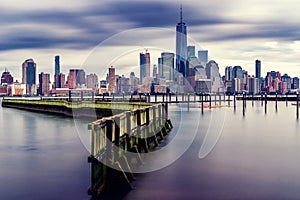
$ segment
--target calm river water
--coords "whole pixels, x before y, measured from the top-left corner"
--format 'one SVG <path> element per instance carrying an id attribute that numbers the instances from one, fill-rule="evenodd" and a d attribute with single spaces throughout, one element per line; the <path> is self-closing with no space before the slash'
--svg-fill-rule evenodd
<path id="1" fill-rule="evenodd" d="M 287 107 L 285 102 L 278 103 L 278 109 L 276 113 L 274 102 L 268 102 L 268 109 L 266 114 L 260 102 L 247 103 L 246 114 L 243 118 L 240 101 L 236 110 L 226 107 L 207 110 L 202 114 L 198 104 L 191 104 L 189 113 L 186 106 L 181 107 L 174 105 L 169 106 L 169 115 L 173 123 L 174 128 L 165 142 L 166 150 L 152 161 L 145 161 L 148 166 L 163 166 L 159 163 L 164 163 L 166 166 L 158 170 L 138 175 L 133 183 L 135 189 L 129 192 L 124 198 L 129 200 L 138 199 L 300 199 L 300 132 L 299 123 L 296 119 L 295 107 L 289 103 Z M 0 199 L 90 199 L 86 192 L 90 182 L 90 167 L 86 160 L 89 153 L 86 149 L 88 135 L 76 128 L 73 119 L 4 108 L 0 108 Z"/>

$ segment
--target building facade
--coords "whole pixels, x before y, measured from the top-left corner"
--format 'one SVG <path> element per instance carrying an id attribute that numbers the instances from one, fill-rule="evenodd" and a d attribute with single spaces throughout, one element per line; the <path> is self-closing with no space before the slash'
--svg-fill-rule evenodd
<path id="1" fill-rule="evenodd" d="M 39 84 L 38 95 L 44 96 L 48 96 L 48 95 L 50 92 L 50 74 L 46 73 L 43 73 L 43 72 L 39 74 Z"/>
<path id="2" fill-rule="evenodd" d="M 149 79 L 150 77 L 150 53 L 147 52 L 147 49 L 145 53 L 140 53 L 140 83 L 143 84 L 145 80 Z"/>
<path id="3" fill-rule="evenodd" d="M 25 84 L 26 84 L 26 95 L 27 95 L 31 96 L 36 94 L 36 64 L 32 58 L 25 60 L 22 65 L 22 83 Z"/>
<path id="4" fill-rule="evenodd" d="M 187 27 L 185 23 L 183 22 L 182 17 L 182 6 L 180 9 L 180 21 L 176 26 L 176 70 L 177 72 L 182 74 L 183 77 L 187 77 L 188 75 L 187 63 Z"/>

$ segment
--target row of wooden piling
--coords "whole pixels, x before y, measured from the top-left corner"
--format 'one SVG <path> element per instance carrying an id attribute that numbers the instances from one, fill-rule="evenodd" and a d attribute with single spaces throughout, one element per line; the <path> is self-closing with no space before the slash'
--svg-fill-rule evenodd
<path id="1" fill-rule="evenodd" d="M 173 126 L 167 114 L 168 106 L 167 104 L 150 106 L 132 111 L 128 111 L 118 115 L 96 121 L 90 124 L 89 127 L 92 133 L 92 145 L 91 154 L 88 160 L 91 164 L 91 185 L 89 189 L 89 194 L 93 196 L 98 196 L 106 192 L 110 193 L 110 190 L 118 190 L 118 188 L 131 188 L 131 181 L 134 180 L 134 176 L 133 172 L 142 164 L 144 163 L 141 153 L 146 153 L 154 150 L 158 146 L 160 141 L 164 139 L 171 130 Z M 126 155 L 129 153 L 133 153 L 134 157 Z"/>

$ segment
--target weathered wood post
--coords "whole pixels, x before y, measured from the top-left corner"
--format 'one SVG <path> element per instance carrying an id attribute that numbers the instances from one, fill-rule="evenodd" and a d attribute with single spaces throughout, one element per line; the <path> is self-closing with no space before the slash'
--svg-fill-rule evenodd
<path id="1" fill-rule="evenodd" d="M 190 93 L 188 93 L 188 98 L 187 96 L 188 100 L 187 104 L 189 105 L 187 105 L 188 109 L 189 112 L 190 108 Z"/>
<path id="2" fill-rule="evenodd" d="M 202 98 L 201 105 L 201 112 L 203 116 L 204 113 L 204 102 L 203 93 L 201 93 Z"/>
<path id="3" fill-rule="evenodd" d="M 246 95 L 244 91 L 243 93 L 242 99 L 243 105 L 243 116 L 245 116 L 245 108 L 246 106 L 245 103 L 246 105 L 245 100 L 246 102 L 245 97 Z"/>
<path id="4" fill-rule="evenodd" d="M 211 109 L 212 103 L 211 105 L 212 101 L 211 94 L 207 94 L 209 95 L 209 109 Z"/>
<path id="5" fill-rule="evenodd" d="M 267 114 L 267 94 L 265 94 L 265 114 Z"/>
<path id="6" fill-rule="evenodd" d="M 217 105 L 217 94 L 214 94 L 215 99 L 214 103 L 215 101 L 215 105 Z"/>
<path id="7" fill-rule="evenodd" d="M 129 151 L 127 150 L 131 149 L 130 137 L 131 133 L 131 113 L 132 112 L 128 111 L 126 113 L 126 137 L 127 135 L 126 140 L 126 150 Z"/>
<path id="8" fill-rule="evenodd" d="M 275 102 L 276 100 L 275 105 L 275 109 L 277 113 L 278 110 L 278 95 L 276 91 L 276 93 Z"/>
<path id="9" fill-rule="evenodd" d="M 150 93 L 147 93 L 148 101 L 146 102 L 150 103 L 151 101 L 151 97 Z"/>
<path id="10" fill-rule="evenodd" d="M 117 115 L 114 119 L 114 142 L 113 142 L 116 147 L 119 147 L 120 139 L 120 117 L 118 116 Z M 113 160 L 115 161 L 119 160 L 119 148 L 112 148 L 113 152 Z"/>
<path id="11" fill-rule="evenodd" d="M 92 103 L 95 103 L 95 94 L 96 93 L 92 92 Z"/>
<path id="12" fill-rule="evenodd" d="M 113 128 L 113 121 L 111 119 L 107 119 L 105 123 L 106 123 L 106 145 L 105 143 L 106 148 L 105 163 L 105 165 L 109 166 L 109 164 L 111 161 L 115 161 L 113 160 L 112 151 L 112 144 Z M 109 178 L 110 176 L 109 172 L 106 173 L 108 173 L 106 178 Z"/>
<path id="13" fill-rule="evenodd" d="M 164 114 L 162 110 L 163 110 L 162 107 L 161 103 L 159 106 L 158 104 L 158 113 L 159 127 L 160 128 L 162 124 L 162 119 Z"/>
<path id="14" fill-rule="evenodd" d="M 165 103 L 165 121 L 169 120 L 168 119 L 168 103 Z"/>
<path id="15" fill-rule="evenodd" d="M 297 91 L 296 96 L 296 118 L 299 119 L 299 94 Z"/>
<path id="16" fill-rule="evenodd" d="M 234 92 L 234 111 L 236 111 L 236 94 Z"/>
<path id="17" fill-rule="evenodd" d="M 83 91 L 81 91 L 81 101 L 83 101 Z"/>
<path id="18" fill-rule="evenodd" d="M 152 109 L 152 115 L 153 113 L 152 120 L 152 126 L 153 134 L 152 132 L 153 136 L 152 137 L 154 141 L 155 145 L 156 148 L 158 145 L 157 135 L 156 135 L 158 130 L 157 125 L 156 109 L 156 106 L 153 106 Z"/>

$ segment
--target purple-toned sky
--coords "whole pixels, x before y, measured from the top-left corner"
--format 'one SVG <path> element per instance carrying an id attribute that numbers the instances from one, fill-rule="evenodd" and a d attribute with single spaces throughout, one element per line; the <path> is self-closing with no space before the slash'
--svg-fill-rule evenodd
<path id="1" fill-rule="evenodd" d="M 6 67 L 19 81 L 21 76 L 21 63 L 28 58 L 32 58 L 36 61 L 38 68 L 38 73 L 42 71 L 53 74 L 54 68 L 54 56 L 58 54 L 61 58 L 61 71 L 67 74 L 68 68 L 79 68 L 83 65 L 87 64 L 86 60 L 89 55 L 94 52 L 97 45 L 118 48 L 122 48 L 134 44 L 136 52 L 129 50 L 128 58 L 116 63 L 117 72 L 128 71 L 125 66 L 138 66 L 138 53 L 144 48 L 155 49 L 165 49 L 165 44 L 175 41 L 175 26 L 179 19 L 179 8 L 181 3 L 183 7 L 183 17 L 188 27 L 188 36 L 198 44 L 197 49 L 209 49 L 209 58 L 216 61 L 219 65 L 221 74 L 224 74 L 224 68 L 229 65 L 239 65 L 248 70 L 249 74 L 254 74 L 254 61 L 259 58 L 262 62 L 262 75 L 271 70 L 278 70 L 289 75 L 300 77 L 300 16 L 298 0 L 288 0 L 284 1 L 274 0 L 246 0 L 242 1 L 226 0 L 221 1 L 213 0 L 201 0 L 177 1 L 169 0 L 161 1 L 155 0 L 150 1 L 132 0 L 128 1 L 114 0 L 99 0 L 95 1 L 71 0 L 66 1 L 50 0 L 36 1 L 0 0 L 0 68 L 1 72 Z M 102 73 L 100 69 L 107 68 L 107 62 L 102 62 L 102 58 L 106 58 L 105 54 L 113 51 L 101 52 L 100 60 L 93 66 L 89 66 L 88 72 Z M 121 33 L 136 28 L 143 31 L 133 37 L 127 36 Z M 165 28 L 170 30 L 171 35 L 162 34 L 158 28 Z M 152 65 L 156 62 L 158 54 L 153 52 Z M 126 57 L 123 52 L 119 57 Z M 146 37 L 148 42 L 143 43 Z M 110 41 L 106 43 L 102 41 Z"/>

